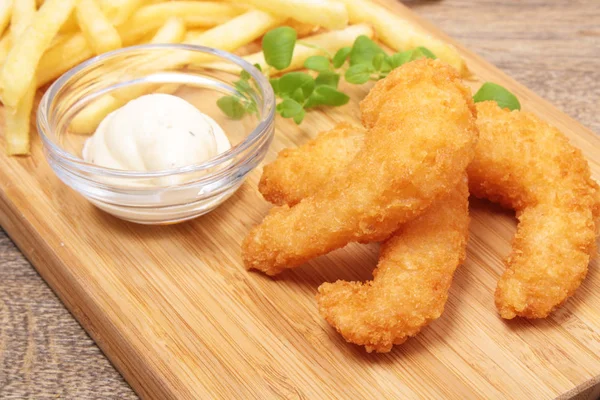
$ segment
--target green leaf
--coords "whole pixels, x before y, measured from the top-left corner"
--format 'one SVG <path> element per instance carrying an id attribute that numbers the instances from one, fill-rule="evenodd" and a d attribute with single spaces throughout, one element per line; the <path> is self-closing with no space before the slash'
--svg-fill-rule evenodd
<path id="1" fill-rule="evenodd" d="M 372 60 L 372 64 L 375 69 L 375 70 L 380 71 L 383 65 L 384 59 L 386 55 L 381 53 L 379 53 L 374 56 Z"/>
<path id="2" fill-rule="evenodd" d="M 300 113 L 304 111 L 303 106 L 294 100 L 289 98 L 284 100 L 275 107 L 277 111 L 282 117 L 286 118 L 290 118 L 294 117 Z"/>
<path id="3" fill-rule="evenodd" d="M 248 80 L 252 77 L 251 76 L 246 70 L 242 70 L 240 76 L 241 79 L 244 80 Z"/>
<path id="4" fill-rule="evenodd" d="M 320 105 L 324 105 L 322 97 L 315 92 L 314 91 L 305 103 L 303 108 L 308 109 L 320 106 Z"/>
<path id="5" fill-rule="evenodd" d="M 307 73 L 301 72 L 291 72 L 286 74 L 279 78 L 279 93 L 281 97 L 290 96 L 299 88 L 302 89 L 303 95 L 304 93 L 304 98 L 308 98 L 314 89 L 315 85 L 315 81 L 313 77 Z"/>
<path id="6" fill-rule="evenodd" d="M 322 86 L 317 89 L 317 94 L 324 97 L 325 105 L 334 106 L 340 106 L 344 105 L 348 103 L 350 98 L 349 96 L 331 87 L 327 86 Z"/>
<path id="7" fill-rule="evenodd" d="M 257 63 L 256 63 L 252 65 L 260 71 L 263 72 L 261 65 Z"/>
<path id="8" fill-rule="evenodd" d="M 257 105 L 255 101 L 248 101 L 246 105 L 246 112 L 250 114 L 256 114 L 258 113 L 258 109 Z"/>
<path id="9" fill-rule="evenodd" d="M 266 63 L 278 70 L 282 70 L 288 67 L 291 62 L 297 37 L 297 32 L 291 27 L 284 26 L 276 28 L 268 32 L 263 36 L 262 47 Z"/>
<path id="10" fill-rule="evenodd" d="M 318 86 L 305 104 L 305 108 L 311 108 L 321 106 L 341 106 L 347 104 L 350 98 L 345 94 L 329 86 Z"/>
<path id="11" fill-rule="evenodd" d="M 302 89 L 301 88 L 297 88 L 291 95 L 290 98 L 296 101 L 301 104 L 304 103 L 304 102 L 306 98 Z"/>
<path id="12" fill-rule="evenodd" d="M 275 94 L 278 95 L 280 91 L 279 86 L 279 79 L 277 78 L 271 78 L 270 81 L 270 83 L 272 87 Z"/>
<path id="13" fill-rule="evenodd" d="M 413 54 L 414 56 L 414 52 L 413 50 L 410 50 L 406 51 L 393 54 L 390 58 L 390 62 L 392 69 L 394 69 L 412 60 Z"/>
<path id="14" fill-rule="evenodd" d="M 349 56 L 350 58 L 350 65 L 352 66 L 360 64 L 371 64 L 374 57 L 378 54 L 385 54 L 382 48 L 378 45 L 372 40 L 364 35 L 360 35 L 355 41 L 353 45 Z"/>
<path id="15" fill-rule="evenodd" d="M 328 72 L 322 72 L 316 77 L 315 82 L 316 86 L 329 86 L 335 88 L 337 88 L 339 83 L 340 77 L 338 73 L 330 71 L 326 71 Z"/>
<path id="16" fill-rule="evenodd" d="M 298 125 L 302 122 L 306 114 L 305 110 L 303 108 L 300 112 L 293 117 L 294 122 Z"/>
<path id="17" fill-rule="evenodd" d="M 521 106 L 519 101 L 515 95 L 500 85 L 490 82 L 485 82 L 473 97 L 475 102 L 481 102 L 489 100 L 496 101 L 501 108 L 507 108 L 511 110 L 520 110 Z"/>
<path id="18" fill-rule="evenodd" d="M 333 58 L 333 66 L 336 68 L 340 68 L 346 61 L 352 49 L 351 47 L 343 47 L 337 51 Z"/>
<path id="19" fill-rule="evenodd" d="M 434 59 L 438 58 L 435 55 L 435 54 L 425 47 L 420 46 L 416 48 L 421 54 L 427 58 Z"/>
<path id="20" fill-rule="evenodd" d="M 392 65 L 391 56 L 387 55 L 385 56 L 384 56 L 381 68 L 380 67 L 380 72 L 387 74 L 388 73 L 392 70 Z"/>
<path id="21" fill-rule="evenodd" d="M 313 70 L 318 72 L 322 72 L 330 70 L 330 62 L 328 58 L 324 56 L 312 56 L 308 57 L 304 63 L 304 67 L 310 70 Z"/>
<path id="22" fill-rule="evenodd" d="M 317 50 L 321 53 L 327 56 L 329 59 L 332 58 L 330 52 L 325 48 L 321 46 L 301 40 L 296 43 L 305 47 L 307 47 L 316 50 Z"/>
<path id="23" fill-rule="evenodd" d="M 246 113 L 246 108 L 243 104 L 239 97 L 235 96 L 224 96 L 217 101 L 217 104 L 221 111 L 230 118 L 237 120 L 241 119 Z"/>
<path id="24" fill-rule="evenodd" d="M 345 76 L 345 80 L 350 83 L 357 84 L 362 84 L 368 82 L 371 76 L 370 66 L 366 64 L 357 64 L 352 66 L 346 71 Z"/>
<path id="25" fill-rule="evenodd" d="M 242 94 L 246 94 L 252 90 L 251 86 L 250 85 L 247 80 L 239 80 L 235 82 L 234 81 L 234 85 L 238 91 Z"/>

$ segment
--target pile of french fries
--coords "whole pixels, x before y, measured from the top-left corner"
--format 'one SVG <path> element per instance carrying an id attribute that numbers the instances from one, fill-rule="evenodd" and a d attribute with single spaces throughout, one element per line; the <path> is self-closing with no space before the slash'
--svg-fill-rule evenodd
<path id="1" fill-rule="evenodd" d="M 11 155 L 27 155 L 30 150 L 30 129 L 34 100 L 37 89 L 51 82 L 76 65 L 94 56 L 126 46 L 147 43 L 183 43 L 207 46 L 233 52 L 256 40 L 272 28 L 282 25 L 290 25 L 306 36 L 296 49 L 289 70 L 302 68 L 305 60 L 311 56 L 332 53 L 343 47 L 350 46 L 359 35 L 376 36 L 384 43 L 398 52 L 421 46 L 425 47 L 463 73 L 467 72 L 465 64 L 455 48 L 433 37 L 417 26 L 395 15 L 385 8 L 368 0 L 245 0 L 199 1 L 122 0 L 0 0 L 0 98 L 5 108 L 5 140 L 7 153 Z M 77 133 L 91 134 L 106 115 L 131 99 L 126 96 L 109 96 L 100 98 L 89 106 L 72 121 L 71 129 Z M 250 63 L 266 66 L 261 52 L 244 56 Z"/>

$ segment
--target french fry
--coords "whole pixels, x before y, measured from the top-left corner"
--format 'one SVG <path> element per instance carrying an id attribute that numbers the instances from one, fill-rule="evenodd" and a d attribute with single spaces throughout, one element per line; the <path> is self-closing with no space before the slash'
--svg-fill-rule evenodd
<path id="1" fill-rule="evenodd" d="M 144 94 L 145 88 L 133 88 L 130 90 L 126 90 L 119 96 L 108 94 L 102 96 L 90 103 L 75 116 L 70 124 L 70 129 L 73 133 L 82 134 L 92 134 L 100 123 L 108 114 L 124 105 L 129 101 Z M 175 17 L 171 17 L 163 26 L 152 39 L 151 43 L 177 43 L 182 41 L 185 35 L 185 25 L 182 19 Z M 169 85 L 163 85 L 167 88 L 159 88 L 156 92 L 162 92 L 169 93 L 176 89 L 179 85 L 174 85 L 174 88 L 167 87 Z"/>
<path id="2" fill-rule="evenodd" d="M 31 83 L 35 78 L 37 67 L 43 54 L 47 50 L 55 36 L 74 8 L 76 0 L 47 0 L 35 15 L 32 22 L 15 42 L 7 57 L 2 73 L 0 84 L 3 88 L 3 101 L 6 106 L 16 108 L 19 102 L 25 95 Z"/>
<path id="3" fill-rule="evenodd" d="M 6 127 L 6 138 L 7 148 L 6 150 L 9 155 L 25 155 L 29 153 L 30 147 L 30 139 L 31 113 L 36 90 L 35 78 L 30 83 L 25 94 L 19 101 L 16 108 L 7 107 L 7 113 L 5 121 Z M 36 0 L 19 0 L 14 3 L 11 20 L 10 35 L 6 35 L 9 42 L 18 42 L 18 39 L 26 30 L 33 23 L 36 12 Z"/>
<path id="4" fill-rule="evenodd" d="M 184 20 L 186 27 L 190 28 L 199 27 L 212 27 L 224 23 L 242 13 L 243 9 L 238 6 L 223 3 L 211 2 L 192 2 L 183 1 L 175 2 L 161 3 L 145 6 L 136 11 L 127 23 L 117 26 L 124 45 L 127 46 L 137 43 L 149 33 L 158 29 L 171 17 L 178 17 Z"/>
<path id="5" fill-rule="evenodd" d="M 82 62 L 92 57 L 94 53 L 84 37 L 81 33 L 77 33 L 53 47 L 42 56 L 37 73 L 38 88 L 57 78 L 70 69 Z M 152 13 L 146 13 L 143 8 L 135 13 L 132 19 L 135 23 L 127 24 L 117 28 L 122 39 L 124 45 L 130 45 L 138 43 L 145 35 L 161 27 L 170 18 L 163 16 L 158 17 Z M 220 20 L 221 16 L 217 16 L 214 21 Z M 180 18 L 186 23 L 186 16 Z M 210 18 L 206 14 L 205 18 Z M 162 23 L 157 25 L 157 22 Z"/>
<path id="6" fill-rule="evenodd" d="M 230 51 L 247 44 L 262 36 L 265 32 L 281 23 L 285 19 L 276 17 L 258 10 L 252 10 L 225 23 L 198 35 L 185 43 L 214 47 Z M 134 88 L 127 90 L 123 90 L 118 94 L 111 94 L 103 96 L 85 107 L 71 122 L 70 128 L 74 133 L 87 134 L 93 133 L 98 125 L 106 115 L 125 104 L 129 101 L 145 93 L 147 88 Z M 139 65 L 139 69 L 148 68 L 153 68 L 154 63 L 160 63 L 161 68 L 174 68 L 192 61 L 187 57 L 161 57 L 149 56 L 147 60 L 143 60 Z M 164 85 L 163 91 L 169 93 L 176 89 L 178 85 Z M 51 56 L 49 52 L 46 56 Z"/>
<path id="7" fill-rule="evenodd" d="M 206 32 L 206 29 L 191 29 L 193 30 L 188 30 L 185 35 L 183 41 L 188 43 L 197 40 L 198 37 L 205 32 Z"/>
<path id="8" fill-rule="evenodd" d="M 27 89 L 25 95 L 21 99 L 15 109 L 8 107 L 5 108 L 6 140 L 7 149 L 6 150 L 8 155 L 24 155 L 29 154 L 30 148 L 30 121 L 36 89 L 36 84 L 33 82 Z"/>
<path id="9" fill-rule="evenodd" d="M 77 19 L 75 12 L 72 12 L 69 17 L 61 27 L 59 31 L 61 33 L 73 33 L 78 31 L 79 27 Z"/>
<path id="10" fill-rule="evenodd" d="M 13 0 L 0 0 L 0 36 L 5 31 L 11 19 L 12 12 L 13 8 Z"/>
<path id="11" fill-rule="evenodd" d="M 89 104 L 78 113 L 72 120 L 69 127 L 72 133 L 89 135 L 94 133 L 98 126 L 107 115 L 123 106 L 130 101 L 149 92 L 170 94 L 174 92 L 179 88 L 180 84 L 164 84 L 159 86 L 154 90 L 150 90 L 146 87 L 134 87 L 124 89 L 117 94 L 107 94 L 100 97 Z"/>
<path id="12" fill-rule="evenodd" d="M 373 28 L 366 24 L 357 24 L 338 31 L 331 31 L 307 37 L 301 41 L 310 46 L 306 46 L 301 43 L 297 43 L 295 48 L 290 66 L 286 69 L 281 71 L 272 70 L 271 73 L 273 75 L 303 68 L 304 63 L 307 58 L 317 55 L 329 55 L 333 54 L 342 47 L 351 47 L 358 36 L 364 35 L 370 38 L 374 36 Z M 259 52 L 242 57 L 249 63 L 260 65 L 261 69 L 265 71 L 270 68 L 265 61 L 263 52 Z M 235 73 L 240 71 L 228 63 L 214 62 L 202 64 L 203 67 L 207 67 Z"/>
<path id="13" fill-rule="evenodd" d="M 122 44 L 121 38 L 118 32 L 104 14 L 95 0 L 77 0 L 79 1 L 76 7 L 76 17 L 80 28 L 90 46 L 97 55 L 120 48 Z"/>
<path id="14" fill-rule="evenodd" d="M 74 34 L 73 32 L 69 33 L 60 33 L 55 36 L 48 50 L 46 51 L 49 51 L 55 47 L 60 46 L 67 42 Z"/>
<path id="15" fill-rule="evenodd" d="M 17 0 L 13 5 L 12 15 L 10 25 L 10 31 L 11 37 L 14 43 L 18 37 L 31 23 L 36 12 L 36 0 Z"/>
<path id="16" fill-rule="evenodd" d="M 398 16 L 381 6 L 373 2 L 366 0 L 339 0 L 346 5 L 351 23 L 367 23 L 372 24 L 376 31 L 380 40 L 390 47 L 398 51 L 403 51 L 413 49 L 420 46 L 426 47 L 430 50 L 440 59 L 454 67 L 465 77 L 469 74 L 466 64 L 454 46 L 446 43 L 434 37 L 416 25 Z"/>
<path id="17" fill-rule="evenodd" d="M 99 5 L 104 14 L 110 20 L 112 24 L 116 26 L 127 22 L 136 10 L 137 10 L 147 2 L 144 0 L 99 0 Z"/>
<path id="18" fill-rule="evenodd" d="M 36 3 L 32 0 L 25 0 L 22 2 L 19 1 L 12 5 L 11 14 L 8 14 L 10 24 L 10 28 L 8 33 L 1 38 L 0 42 L 0 64 L 3 64 L 11 48 L 15 38 L 24 31 L 26 27 L 30 24 L 36 11 Z"/>
<path id="19" fill-rule="evenodd" d="M 12 44 L 11 35 L 9 34 L 5 34 L 0 41 L 0 65 L 4 63 L 7 56 L 11 48 Z"/>
<path id="20" fill-rule="evenodd" d="M 251 10 L 224 23 L 200 34 L 185 37 L 183 43 L 211 47 L 227 51 L 233 51 L 255 40 L 272 28 L 282 23 L 284 19 L 258 10 Z M 167 57 L 163 54 L 159 56 L 150 56 L 146 59 L 138 61 L 139 65 L 131 65 L 132 68 L 142 69 L 147 68 L 151 69 L 155 68 L 156 63 L 160 63 L 161 68 L 166 69 L 176 68 L 182 65 L 195 63 L 195 64 L 209 61 L 212 56 L 203 54 L 199 55 L 177 53 Z"/>
<path id="21" fill-rule="evenodd" d="M 184 39 L 184 43 L 211 47 L 227 51 L 232 51 L 253 41 L 275 26 L 279 25 L 284 19 L 258 10 L 251 10 L 220 25 L 208 30 L 189 41 Z M 193 63 L 206 62 L 212 57 L 208 55 L 193 55 L 189 53 L 174 52 L 171 56 L 164 53 L 159 55 L 149 55 L 147 58 L 139 59 L 136 64 L 130 64 L 129 67 L 138 71 L 157 69 L 157 65 L 163 69 L 175 69 L 183 65 Z"/>
<path id="22" fill-rule="evenodd" d="M 232 51 L 249 43 L 255 40 L 274 27 L 281 24 L 285 19 L 282 17 L 277 17 L 265 12 L 258 10 L 251 10 L 239 16 L 209 30 L 193 38 L 186 38 L 183 43 L 206 46 L 228 51 Z"/>
<path id="23" fill-rule="evenodd" d="M 246 13 L 199 35 L 188 43 L 192 44 L 209 46 L 226 50 L 233 50 L 255 40 L 271 28 L 281 23 L 282 19 L 257 10 Z M 144 94 L 144 90 L 134 88 L 123 91 L 118 95 L 106 95 L 91 103 L 72 120 L 70 127 L 73 132 L 83 134 L 88 134 L 93 132 L 104 117 L 130 100 Z M 166 60 L 163 56 L 156 59 L 150 58 L 144 61 L 140 68 L 151 66 L 155 62 L 160 62 L 163 68 L 174 67 L 187 63 L 190 59 L 173 57 Z M 49 52 L 46 56 L 51 56 Z"/>
<path id="24" fill-rule="evenodd" d="M 69 36 L 68 39 L 52 48 L 43 55 L 39 63 L 36 76 L 38 87 L 42 86 L 57 78 L 73 67 L 86 60 L 94 56 L 94 54 L 82 33 L 77 33 Z"/>
<path id="25" fill-rule="evenodd" d="M 64 35 L 68 37 L 59 41 L 56 38 L 52 46 L 43 56 L 40 61 L 37 74 L 38 87 L 42 86 L 57 78 L 70 69 L 89 58 L 93 57 L 94 53 L 82 33 L 74 33 L 76 34 Z M 137 43 L 141 38 L 159 27 L 147 21 L 141 21 L 149 23 L 143 23 L 139 26 L 133 25 L 127 25 L 119 28 L 119 33 L 122 39 L 124 45 L 131 45 Z"/>
<path id="26" fill-rule="evenodd" d="M 165 23 L 157 32 L 151 40 L 151 43 L 180 43 L 184 38 L 186 34 L 186 27 L 185 22 L 180 18 L 176 17 L 172 17 L 165 22 Z"/>
<path id="27" fill-rule="evenodd" d="M 348 14 L 345 5 L 336 1 L 324 0 L 244 0 L 242 4 L 252 6 L 272 14 L 288 18 L 293 18 L 297 20 L 308 24 L 322 26 L 331 29 L 340 29 L 348 25 Z M 230 1 L 239 1 L 237 0 L 227 0 Z"/>
<path id="28" fill-rule="evenodd" d="M 84 107 L 72 120 L 69 127 L 73 133 L 82 134 L 90 134 L 94 133 L 97 127 L 104 118 L 111 112 L 119 108 L 123 104 L 113 96 L 109 94 L 100 97 Z"/>
<path id="29" fill-rule="evenodd" d="M 297 31 L 298 38 L 301 38 L 315 34 L 320 28 L 318 25 L 304 23 L 298 21 L 294 19 L 287 19 L 282 25 L 288 26 L 292 28 Z"/>

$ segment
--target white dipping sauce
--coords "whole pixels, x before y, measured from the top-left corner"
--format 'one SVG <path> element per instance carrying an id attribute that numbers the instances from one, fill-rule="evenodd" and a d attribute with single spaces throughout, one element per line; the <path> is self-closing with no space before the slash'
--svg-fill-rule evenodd
<path id="1" fill-rule="evenodd" d="M 157 171 L 187 166 L 200 163 L 230 149 L 231 145 L 223 130 L 214 120 L 180 97 L 166 94 L 152 94 L 142 96 L 130 102 L 106 116 L 98 127 L 94 135 L 87 140 L 83 149 L 83 157 L 85 161 L 104 167 L 132 171 Z M 166 182 L 161 179 L 159 183 L 180 183 L 169 178 Z"/>

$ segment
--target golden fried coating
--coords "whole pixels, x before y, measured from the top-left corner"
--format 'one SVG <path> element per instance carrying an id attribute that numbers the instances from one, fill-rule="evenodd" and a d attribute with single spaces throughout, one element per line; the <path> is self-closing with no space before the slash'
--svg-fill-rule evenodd
<path id="1" fill-rule="evenodd" d="M 502 317 L 509 319 L 519 316 L 530 318 L 544 318 L 573 294 L 585 277 L 591 257 L 594 253 L 600 210 L 598 185 L 591 179 L 589 165 L 579 150 L 570 145 L 567 138 L 560 132 L 530 113 L 525 112 L 502 110 L 493 102 L 477 103 L 478 124 L 481 134 L 475 157 L 468 169 L 470 191 L 475 196 L 489 199 L 516 210 L 519 222 L 511 253 L 506 262 L 507 269 L 499 281 L 496 292 L 496 305 Z"/>
<path id="2" fill-rule="evenodd" d="M 324 186 L 338 173 L 342 171 L 347 167 L 363 145 L 366 132 L 364 128 L 346 123 L 339 123 L 332 130 L 319 133 L 316 137 L 301 146 L 282 150 L 274 161 L 264 166 L 263 173 L 258 188 L 263 197 L 272 204 L 293 206 L 303 199 L 311 196 Z"/>
<path id="3" fill-rule="evenodd" d="M 321 284 L 317 297 L 320 313 L 348 342 L 366 346 L 366 351 L 389 352 L 394 344 L 400 344 L 410 337 L 415 335 L 430 322 L 440 317 L 444 309 L 455 268 L 465 260 L 469 221 L 468 212 L 468 189 L 466 175 L 456 188 L 436 202 L 422 216 L 405 224 L 389 239 L 382 243 L 378 266 L 374 272 L 374 280 L 366 283 L 341 281 Z"/>
<path id="4" fill-rule="evenodd" d="M 356 241 L 378 241 L 388 238 L 402 224 L 418 216 L 436 200 L 456 187 L 464 170 L 472 158 L 478 134 L 475 122 L 475 108 L 468 88 L 463 85 L 456 71 L 440 61 L 424 59 L 406 64 L 395 70 L 374 86 L 391 85 L 385 93 L 386 100 L 379 108 L 375 121 L 368 131 L 363 145 L 349 165 L 317 192 L 291 208 L 287 206 L 275 207 L 259 226 L 253 228 L 242 244 L 242 254 L 246 267 L 258 269 L 270 275 L 278 274 L 283 269 L 297 266 L 313 258 Z M 369 95 L 361 106 L 369 108 L 369 102 L 378 102 L 377 96 Z"/>
<path id="5" fill-rule="evenodd" d="M 304 198 L 316 192 L 317 188 L 325 184 L 338 172 L 344 168 L 355 155 L 364 141 L 365 128 L 345 123 L 340 123 L 332 130 L 320 133 L 317 139 L 311 140 L 300 148 L 285 149 L 280 152 L 276 160 L 265 166 L 259 185 L 259 190 L 266 200 L 276 205 L 287 205 L 292 206 L 300 202 Z"/>
<path id="6" fill-rule="evenodd" d="M 394 344 L 399 344 L 417 333 L 431 321 L 436 319 L 442 314 L 455 268 L 464 260 L 468 231 L 468 189 L 465 176 L 457 188 L 435 203 L 420 217 L 404 225 L 389 239 L 382 244 L 379 264 L 374 273 L 376 279 L 367 283 L 338 281 L 332 284 L 326 283 L 319 288 L 318 300 L 321 314 L 350 342 L 365 346 L 368 351 L 389 352 Z M 362 129 L 345 124 L 338 124 L 333 130 L 321 133 L 314 139 L 299 147 L 282 151 L 274 162 L 265 167 L 259 188 L 266 199 L 274 203 L 293 205 L 317 191 L 330 180 L 332 176 L 347 166 L 362 145 L 365 133 Z"/>
<path id="7" fill-rule="evenodd" d="M 596 183 L 591 179 L 589 167 L 581 152 L 570 145 L 564 135 L 530 113 L 502 110 L 493 102 L 477 103 L 480 137 L 474 160 L 467 169 L 471 193 L 478 197 L 485 198 L 516 210 L 519 223 L 512 251 L 506 262 L 507 270 L 498 283 L 496 303 L 501 316 L 508 319 L 518 316 L 530 318 L 543 318 L 573 294 L 585 276 L 590 259 L 594 253 L 600 213 L 600 192 Z M 341 136 L 324 140 L 319 135 L 312 144 L 326 154 L 329 149 L 343 148 L 348 157 L 345 161 L 340 158 L 335 159 L 337 164 L 321 165 L 316 169 L 312 163 L 304 166 L 301 176 L 297 171 L 290 171 L 286 177 L 288 182 L 296 182 L 296 190 L 292 196 L 280 190 L 278 197 L 284 201 L 308 196 L 328 181 L 330 172 L 347 164 L 360 149 L 356 139 L 346 140 Z M 309 149 L 303 146 L 290 151 L 297 164 L 301 164 Z M 282 175 L 276 168 L 287 166 L 283 163 L 277 167 L 271 167 L 270 176 Z M 268 184 L 278 184 L 273 177 Z M 330 162 L 327 158 L 321 164 Z"/>

